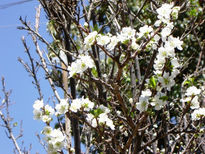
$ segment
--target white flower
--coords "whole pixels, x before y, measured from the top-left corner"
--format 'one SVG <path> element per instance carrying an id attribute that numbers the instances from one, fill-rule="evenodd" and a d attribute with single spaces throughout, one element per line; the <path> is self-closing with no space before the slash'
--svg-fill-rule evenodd
<path id="1" fill-rule="evenodd" d="M 174 78 L 173 80 L 172 76 L 169 76 L 169 73 L 165 72 L 164 71 L 163 77 L 159 77 L 158 79 L 164 89 L 165 87 L 169 92 L 171 89 L 171 88 L 175 83 Z"/>
<path id="2" fill-rule="evenodd" d="M 162 21 L 161 20 L 157 20 L 154 25 L 154 26 L 159 27 Z"/>
<path id="3" fill-rule="evenodd" d="M 136 39 L 132 39 L 132 42 L 131 47 L 134 51 L 135 50 L 139 49 L 139 45 L 136 43 Z"/>
<path id="4" fill-rule="evenodd" d="M 119 36 L 118 34 L 119 38 L 121 38 L 121 39 L 122 44 L 125 40 L 127 40 L 131 39 L 135 37 L 136 30 L 131 28 L 132 27 L 123 27 L 121 32 Z"/>
<path id="5" fill-rule="evenodd" d="M 162 6 L 156 10 L 158 14 L 158 16 L 157 16 L 160 20 L 163 19 L 168 19 L 169 20 L 170 19 L 170 15 L 172 11 L 173 3 L 172 4 L 168 4 L 164 3 L 166 4 L 162 4 Z"/>
<path id="6" fill-rule="evenodd" d="M 140 38 L 145 35 L 147 35 L 154 30 L 153 29 L 151 26 L 146 25 L 144 26 L 139 28 L 139 31 L 141 32 L 137 33 L 137 34 L 139 38 Z"/>
<path id="7" fill-rule="evenodd" d="M 59 130 L 61 129 L 53 129 L 53 131 L 51 132 L 49 136 L 59 141 L 64 141 L 65 137 L 61 131 Z"/>
<path id="8" fill-rule="evenodd" d="M 84 43 L 86 47 L 87 48 L 88 48 L 92 45 L 94 44 L 97 34 L 97 31 L 94 31 L 90 33 L 89 34 L 87 37 L 85 37 Z"/>
<path id="9" fill-rule="evenodd" d="M 168 27 L 164 27 L 166 28 L 163 28 L 161 32 L 161 36 L 164 38 L 171 34 L 171 29 Z"/>
<path id="10" fill-rule="evenodd" d="M 99 123 L 105 124 L 113 130 L 115 129 L 115 127 L 112 120 L 110 119 L 109 118 L 107 114 L 108 113 L 102 113 L 100 114 L 98 119 Z"/>
<path id="11" fill-rule="evenodd" d="M 80 111 L 80 109 L 82 106 L 82 101 L 79 99 L 74 99 L 71 104 L 70 109 L 72 112 L 77 112 L 79 109 Z"/>
<path id="12" fill-rule="evenodd" d="M 171 61 L 171 63 L 174 69 L 175 68 L 179 68 L 180 66 L 179 62 L 178 64 L 178 60 L 175 56 Z"/>
<path id="13" fill-rule="evenodd" d="M 71 63 L 71 66 L 68 66 L 69 76 L 69 78 L 76 74 L 77 73 L 82 74 L 86 69 L 95 67 L 94 62 L 90 56 L 84 55 L 80 55 L 76 61 Z"/>
<path id="14" fill-rule="evenodd" d="M 191 115 L 192 119 L 193 120 L 200 120 L 201 117 L 205 117 L 205 108 L 200 108 L 195 110 L 194 111 Z"/>
<path id="15" fill-rule="evenodd" d="M 133 102 L 133 98 L 130 98 L 129 101 L 130 104 L 134 103 Z"/>
<path id="16" fill-rule="evenodd" d="M 183 103 L 192 101 L 191 100 L 191 97 L 186 97 L 184 99 L 183 97 L 180 101 Z"/>
<path id="17" fill-rule="evenodd" d="M 43 100 L 36 100 L 33 105 L 33 108 L 36 110 L 40 110 L 44 105 Z"/>
<path id="18" fill-rule="evenodd" d="M 43 114 L 41 110 L 38 110 L 34 109 L 33 112 L 34 116 L 34 120 L 41 120 L 42 116 L 42 114 Z"/>
<path id="19" fill-rule="evenodd" d="M 93 59 L 89 56 L 87 55 L 80 55 L 79 57 L 81 61 L 81 65 L 86 65 L 85 66 L 86 70 L 87 68 L 91 68 L 95 67 Z M 81 67 L 82 67 L 83 66 L 81 66 Z"/>
<path id="20" fill-rule="evenodd" d="M 44 107 L 44 109 L 45 115 L 52 116 L 55 112 L 53 108 L 51 106 L 47 105 Z"/>
<path id="21" fill-rule="evenodd" d="M 168 58 L 169 57 L 173 57 L 171 56 L 175 55 L 174 50 L 169 48 L 166 48 L 162 46 L 162 48 L 161 46 L 158 50 L 159 52 L 158 57 Z"/>
<path id="22" fill-rule="evenodd" d="M 41 133 L 47 136 L 51 134 L 52 130 L 53 130 L 52 127 L 48 126 L 45 126 L 42 132 Z"/>
<path id="23" fill-rule="evenodd" d="M 154 69 L 155 69 L 154 73 L 157 74 L 161 74 L 162 72 L 162 70 L 164 66 L 165 62 L 165 58 L 159 55 L 158 55 L 156 60 L 154 62 Z"/>
<path id="24" fill-rule="evenodd" d="M 200 94 L 201 90 L 196 88 L 195 86 L 190 86 L 192 87 L 189 87 L 186 91 L 185 95 L 188 96 L 196 95 Z"/>
<path id="25" fill-rule="evenodd" d="M 84 24 L 84 27 L 88 27 L 88 23 L 86 21 Z"/>
<path id="26" fill-rule="evenodd" d="M 82 98 L 82 103 L 81 103 L 83 107 L 84 107 L 86 111 L 88 111 L 92 109 L 93 109 L 94 105 L 93 101 L 92 103 L 87 97 L 86 99 Z"/>
<path id="27" fill-rule="evenodd" d="M 100 105 L 99 108 L 105 113 L 110 113 L 110 109 L 104 106 L 105 105 Z"/>
<path id="28" fill-rule="evenodd" d="M 147 97 L 141 97 L 140 96 L 139 101 L 140 102 L 136 103 L 136 107 L 140 112 L 147 111 L 148 107 L 149 104 L 148 99 Z"/>
<path id="29" fill-rule="evenodd" d="M 172 36 L 170 36 L 169 35 L 168 40 L 165 44 L 166 47 L 171 48 L 177 48 L 178 50 L 182 50 L 182 47 L 181 47 L 183 43 L 183 41 L 180 41 L 179 38 L 176 38 Z"/>
<path id="30" fill-rule="evenodd" d="M 105 35 L 98 34 L 96 40 L 97 40 L 97 44 L 102 45 L 100 46 L 107 45 L 110 41 L 110 37 Z"/>
<path id="31" fill-rule="evenodd" d="M 177 69 L 175 68 L 172 70 L 171 77 L 174 78 L 181 72 Z"/>
<path id="32" fill-rule="evenodd" d="M 96 126 L 97 128 L 97 122 L 95 118 L 94 119 L 94 115 L 93 115 L 89 113 L 89 115 L 88 113 L 86 119 L 91 125 L 91 126 L 95 128 Z"/>
<path id="33" fill-rule="evenodd" d="M 163 108 L 166 103 L 167 102 L 160 98 L 163 96 L 165 96 L 165 94 L 160 92 L 158 92 L 157 95 L 156 94 L 151 103 L 151 105 L 155 107 L 155 110 L 159 110 Z"/>
<path id="34" fill-rule="evenodd" d="M 199 101 L 198 100 L 198 96 L 196 96 L 192 99 L 191 103 L 191 107 L 190 105 L 191 109 L 195 109 L 200 107 Z"/>
<path id="35" fill-rule="evenodd" d="M 145 89 L 147 90 L 142 91 L 141 97 L 147 97 L 151 96 L 152 92 L 151 93 L 150 89 Z"/>
<path id="36" fill-rule="evenodd" d="M 42 115 L 41 120 L 46 123 L 47 122 L 49 122 L 53 119 L 48 115 Z"/>
<path id="37" fill-rule="evenodd" d="M 110 50 L 113 50 L 118 43 L 120 41 L 118 37 L 114 36 L 113 36 L 109 39 L 111 40 L 107 47 L 109 51 Z"/>
<path id="38" fill-rule="evenodd" d="M 55 108 L 56 108 L 57 112 L 56 111 L 56 115 L 64 114 L 68 111 L 69 105 L 66 99 L 61 99 L 60 104 L 57 104 Z"/>
<path id="39" fill-rule="evenodd" d="M 65 137 L 62 132 L 58 129 L 53 129 L 55 130 L 50 130 L 52 131 L 48 134 L 45 134 L 46 136 L 45 140 L 48 142 L 48 146 L 47 146 L 49 154 L 50 153 L 54 153 L 60 150 L 64 147 L 65 147 Z"/>

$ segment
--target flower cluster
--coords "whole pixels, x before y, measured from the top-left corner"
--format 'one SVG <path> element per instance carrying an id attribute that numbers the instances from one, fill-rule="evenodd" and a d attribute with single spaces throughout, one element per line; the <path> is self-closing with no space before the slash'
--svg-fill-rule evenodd
<path id="1" fill-rule="evenodd" d="M 191 115 L 192 120 L 200 120 L 200 119 L 205 117 L 205 108 L 201 108 L 194 110 L 194 111 Z"/>
<path id="2" fill-rule="evenodd" d="M 118 43 L 121 42 L 123 44 L 127 44 L 130 40 L 131 42 L 131 48 L 135 50 L 136 50 L 140 47 L 139 46 L 136 42 L 136 30 L 130 27 L 123 27 L 120 33 L 116 35 L 107 34 L 105 35 L 99 34 L 98 35 L 96 31 L 89 33 L 89 35 L 85 38 L 84 43 L 86 48 L 90 47 L 92 45 L 96 42 L 97 42 L 97 44 L 102 46 L 106 46 L 108 50 L 113 50 Z M 144 30 L 144 32 L 147 32 L 147 30 Z M 88 41 L 89 40 L 91 41 Z"/>
<path id="3" fill-rule="evenodd" d="M 73 112 L 77 112 L 78 110 L 83 109 L 84 111 L 88 111 L 92 109 L 93 109 L 94 105 L 95 104 L 88 99 L 87 97 L 86 99 L 82 98 L 78 99 L 80 98 L 72 100 L 72 102 L 69 109 Z"/>
<path id="4" fill-rule="evenodd" d="M 97 115 L 90 114 L 92 113 L 87 114 L 86 120 L 90 123 L 92 127 L 97 127 L 99 125 L 104 125 L 108 126 L 111 130 L 115 130 L 115 127 L 112 120 L 108 117 L 108 113 L 110 113 L 110 110 L 106 107 L 102 105 L 100 105 L 98 109 L 94 110 L 97 112 Z"/>
<path id="5" fill-rule="evenodd" d="M 192 87 L 189 87 L 186 91 L 185 95 L 186 97 L 182 99 L 181 98 L 181 102 L 186 102 L 190 103 L 191 110 L 192 109 L 196 109 L 200 107 L 200 104 L 198 100 L 198 95 L 200 94 L 201 90 L 196 88 L 195 86 L 190 86 Z"/>
<path id="6" fill-rule="evenodd" d="M 69 78 L 75 75 L 76 74 L 81 74 L 86 70 L 89 68 L 91 68 L 95 67 L 93 59 L 89 56 L 85 55 L 80 55 L 76 61 L 71 63 L 71 66 L 68 67 L 69 74 Z"/>
<path id="7" fill-rule="evenodd" d="M 158 49 L 158 53 L 156 57 L 156 59 L 154 63 L 154 72 L 158 77 L 159 75 L 158 80 L 163 88 L 169 91 L 171 90 L 171 89 L 175 84 L 174 78 L 179 74 L 179 70 L 178 70 L 181 66 L 178 61 L 178 60 L 175 56 L 175 48 L 179 49 L 177 50 L 182 50 L 182 46 L 183 42 L 180 39 L 170 35 L 173 28 L 174 28 L 173 24 L 174 23 L 170 21 L 172 12 L 174 11 L 175 15 L 178 13 L 177 10 L 179 11 L 179 7 L 173 7 L 173 4 L 164 4 L 158 9 L 157 10 L 158 16 L 157 16 L 159 20 L 156 21 L 155 26 L 158 27 L 161 23 L 165 24 L 165 26 L 161 31 L 161 35 L 162 43 L 160 47 Z M 164 70 L 165 65 L 168 64 L 169 61 L 171 64 L 171 70 Z"/>
<path id="8" fill-rule="evenodd" d="M 51 106 L 47 105 L 44 106 L 43 100 L 36 100 L 34 103 L 33 108 L 34 108 L 33 112 L 35 121 L 36 120 L 42 120 L 44 122 L 49 123 L 52 119 L 52 115 L 53 115 L 55 111 L 54 110 Z"/>
<path id="9" fill-rule="evenodd" d="M 45 136 L 44 140 L 47 142 L 47 152 L 51 154 L 57 154 L 60 150 L 61 152 L 61 149 L 65 147 L 66 143 L 65 145 L 65 136 L 63 134 L 60 129 L 53 129 L 49 126 L 48 126 L 44 127 L 44 128 L 42 132 L 42 134 L 46 135 Z"/>
<path id="10" fill-rule="evenodd" d="M 159 20 L 156 21 L 157 26 L 158 25 L 163 22 L 164 23 L 169 24 L 170 22 L 171 17 L 177 19 L 178 17 L 178 13 L 180 9 L 180 7 L 178 6 L 173 7 L 174 5 L 174 3 L 170 3 L 172 4 L 164 3 L 166 4 L 162 4 L 162 6 L 156 10 L 158 15 L 159 16 L 157 16 Z"/>

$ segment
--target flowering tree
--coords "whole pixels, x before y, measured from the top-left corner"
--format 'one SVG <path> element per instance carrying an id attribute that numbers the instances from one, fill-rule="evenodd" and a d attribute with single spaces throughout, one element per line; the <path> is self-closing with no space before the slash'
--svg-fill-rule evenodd
<path id="1" fill-rule="evenodd" d="M 22 40 L 30 61 L 30 66 L 20 60 L 32 77 L 40 97 L 34 103 L 34 119 L 44 122 L 45 126 L 41 132 L 44 137 L 47 153 L 62 153 L 66 151 L 77 154 L 86 151 L 85 153 L 201 153 L 205 151 L 204 127 L 205 109 L 204 100 L 205 90 L 204 79 L 205 49 L 203 32 L 204 28 L 204 6 L 203 1 L 191 0 L 169 2 L 140 0 L 121 0 L 117 1 L 111 0 L 69 1 L 55 0 L 51 1 L 45 0 L 39 0 L 48 18 L 47 29 L 54 41 L 48 42 L 38 31 L 40 16 L 40 6 L 37 10 L 35 27 L 33 28 L 25 21 L 21 19 L 23 26 L 18 28 L 28 31 L 34 42 L 39 59 L 33 59 L 24 39 Z M 49 104 L 45 103 L 39 82 L 37 72 L 39 67 L 43 69 L 55 97 Z M 41 47 L 42 43 L 48 47 L 46 52 Z M 85 145 L 85 151 L 80 148 L 81 142 Z M 74 149 L 71 145 L 72 135 L 74 139 Z M 59 97 L 62 89 L 65 97 Z"/>

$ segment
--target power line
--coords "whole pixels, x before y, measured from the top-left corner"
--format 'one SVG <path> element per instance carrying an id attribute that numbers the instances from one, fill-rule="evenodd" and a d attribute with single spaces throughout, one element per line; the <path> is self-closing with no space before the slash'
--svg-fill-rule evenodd
<path id="1" fill-rule="evenodd" d="M 15 2 L 6 4 L 0 5 L 0 9 L 5 9 L 13 6 L 22 4 L 27 2 L 34 1 L 32 0 L 23 0 L 21 1 Z"/>

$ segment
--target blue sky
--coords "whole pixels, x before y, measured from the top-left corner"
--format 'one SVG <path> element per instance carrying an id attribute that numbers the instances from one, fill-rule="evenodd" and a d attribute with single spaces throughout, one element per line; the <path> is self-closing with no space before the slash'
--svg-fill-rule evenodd
<path id="1" fill-rule="evenodd" d="M 35 53 L 35 49 L 32 44 L 32 42 L 26 32 L 18 30 L 16 27 L 21 25 L 19 18 L 20 16 L 27 17 L 27 21 L 34 23 L 35 13 L 35 9 L 38 5 L 38 0 L 33 0 L 33 1 L 14 6 L 4 9 L 0 9 L 0 72 L 0 77 L 4 76 L 5 78 L 7 88 L 12 90 L 11 100 L 12 104 L 10 107 L 10 112 L 12 117 L 14 117 L 14 121 L 19 123 L 22 119 L 23 123 L 24 136 L 23 137 L 24 145 L 28 148 L 31 143 L 32 145 L 32 153 L 38 152 L 41 154 L 46 153 L 43 149 L 39 143 L 35 133 L 40 133 L 41 129 L 44 125 L 38 121 L 34 121 L 32 112 L 33 110 L 32 106 L 34 101 L 39 97 L 36 90 L 32 84 L 32 78 L 28 74 L 23 67 L 18 61 L 18 57 L 20 57 L 26 61 L 28 60 L 21 41 L 21 37 L 24 35 L 32 52 Z M 13 145 L 4 132 L 4 128 L 0 127 L 0 137 L 1 141 L 0 146 L 0 154 L 9 154 L 13 153 Z M 45 33 L 46 25 L 46 21 L 45 15 L 42 15 L 40 27 L 43 36 Z M 44 88 L 44 94 L 48 93 L 46 87 L 48 87 L 47 82 L 43 82 L 44 76 L 40 75 L 41 82 Z M 8 3 L 20 1 L 21 0 L 14 0 L 10 1 L 6 0 L 1 0 L 0 5 L 1 6 Z M 2 99 L 2 92 L 0 96 Z M 2 120 L 0 122 L 2 125 Z M 1 85 L 0 89 L 2 89 Z"/>

